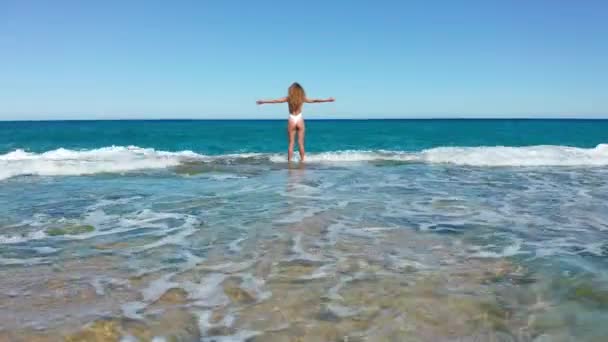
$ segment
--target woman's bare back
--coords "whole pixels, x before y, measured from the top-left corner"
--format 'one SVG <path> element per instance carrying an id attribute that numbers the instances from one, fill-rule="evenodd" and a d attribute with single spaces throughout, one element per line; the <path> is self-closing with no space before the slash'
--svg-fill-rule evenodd
<path id="1" fill-rule="evenodd" d="M 298 135 L 298 143 L 299 147 L 300 161 L 305 161 L 305 155 L 304 141 L 305 135 L 305 124 L 302 112 L 304 103 L 311 103 L 334 102 L 335 98 L 319 99 L 311 99 L 306 97 L 303 88 L 298 83 L 294 83 L 289 88 L 287 97 L 271 100 L 259 100 L 255 103 L 259 105 L 266 104 L 285 103 L 287 102 L 289 106 L 289 114 L 287 126 L 288 142 L 288 163 L 292 160 L 296 132 Z"/>

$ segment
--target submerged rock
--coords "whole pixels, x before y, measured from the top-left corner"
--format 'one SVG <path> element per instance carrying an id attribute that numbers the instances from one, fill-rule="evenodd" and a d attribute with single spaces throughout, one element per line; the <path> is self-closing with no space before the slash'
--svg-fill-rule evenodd
<path id="1" fill-rule="evenodd" d="M 123 318 L 103 319 L 95 321 L 85 327 L 81 330 L 75 333 L 64 337 L 65 342 L 117 342 L 121 341 L 126 337 L 130 337 L 134 340 L 139 341 L 151 341 L 156 337 L 163 338 L 167 341 L 199 341 L 201 337 L 196 316 L 182 309 L 165 311 L 155 316 L 145 322 L 131 319 Z"/>
<path id="2" fill-rule="evenodd" d="M 338 322 L 342 319 L 341 318 L 333 312 L 327 308 L 322 308 L 316 317 L 318 320 L 332 322 Z"/>
<path id="3" fill-rule="evenodd" d="M 180 309 L 170 310 L 164 312 L 158 317 L 156 322 L 150 324 L 150 331 L 153 336 L 164 337 L 166 341 L 200 341 L 201 335 L 198 324 L 198 320 L 196 316 L 186 310 Z"/>
<path id="4" fill-rule="evenodd" d="M 556 310 L 552 310 L 539 314 L 535 314 L 531 315 L 528 319 L 528 325 L 530 329 L 534 332 L 539 332 L 544 333 L 562 330 L 563 329 L 568 326 L 568 322 L 566 318 L 563 313 Z"/>
<path id="5" fill-rule="evenodd" d="M 231 301 L 235 303 L 246 304 L 255 302 L 256 298 L 251 294 L 242 288 L 232 280 L 229 280 L 224 283 L 223 287 L 225 294 L 229 297 Z"/>
<path id="6" fill-rule="evenodd" d="M 561 293 L 569 300 L 590 306 L 594 306 L 603 309 L 608 308 L 608 288 L 598 282 L 597 280 L 590 277 L 578 277 L 574 278 L 564 277 L 560 277 L 552 280 L 550 284 L 550 290 L 555 293 Z"/>
<path id="7" fill-rule="evenodd" d="M 119 341 L 122 335 L 120 331 L 120 322 L 117 320 L 100 320 L 94 322 L 80 331 L 74 334 L 65 337 L 65 342 L 84 342 Z"/>
<path id="8" fill-rule="evenodd" d="M 88 225 L 75 225 L 73 226 L 68 226 L 61 228 L 51 228 L 46 230 L 46 233 L 50 236 L 73 235 L 77 235 L 91 232 L 95 230 L 94 226 Z"/>
<path id="9" fill-rule="evenodd" d="M 62 339 L 55 334 L 43 334 L 37 331 L 33 331 L 29 329 L 28 330 L 11 333 L 3 331 L 0 331 L 0 341 L 5 342 L 5 341 L 10 342 L 52 342 Z"/>
<path id="10" fill-rule="evenodd" d="M 183 304 L 187 302 L 188 294 L 186 291 L 180 288 L 171 288 L 164 293 L 154 304 L 167 305 L 179 304 Z"/>
<path id="11" fill-rule="evenodd" d="M 298 282 L 300 277 L 309 276 L 316 270 L 324 264 L 316 261 L 298 259 L 279 263 L 277 271 L 278 277 L 272 280 L 277 281 Z"/>
<path id="12" fill-rule="evenodd" d="M 339 332 L 334 323 L 322 323 L 317 325 L 295 324 L 288 328 L 278 331 L 274 331 L 266 332 L 260 335 L 253 337 L 246 341 L 257 342 L 309 342 L 352 341 Z"/>
<path id="13" fill-rule="evenodd" d="M 597 287 L 592 284 L 588 283 L 584 283 L 575 287 L 570 293 L 569 297 L 574 300 L 581 300 L 593 305 L 595 305 L 604 308 L 608 307 L 608 291 L 601 288 Z"/>
<path id="14" fill-rule="evenodd" d="M 104 243 L 95 245 L 94 248 L 101 250 L 109 250 L 114 249 L 116 250 L 125 249 L 131 246 L 131 244 L 127 242 L 114 242 L 110 243 Z"/>
<path id="15" fill-rule="evenodd" d="M 81 330 L 65 337 L 65 342 L 100 342 L 121 341 L 123 337 L 128 336 L 134 337 L 138 341 L 150 341 L 153 337 L 149 327 L 144 323 L 136 320 L 126 319 L 102 319 L 93 322 Z"/>

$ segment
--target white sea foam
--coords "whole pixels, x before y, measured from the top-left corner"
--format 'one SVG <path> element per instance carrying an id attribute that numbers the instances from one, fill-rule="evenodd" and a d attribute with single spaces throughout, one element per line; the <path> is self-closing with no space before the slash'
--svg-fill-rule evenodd
<path id="1" fill-rule="evenodd" d="M 339 162 L 346 163 L 351 163 L 375 161 L 417 161 L 418 157 L 415 153 L 411 153 L 399 151 L 380 151 L 358 150 L 345 150 L 343 151 L 337 151 L 317 153 L 311 153 L 306 155 L 306 161 L 314 163 L 335 163 Z M 273 154 L 269 156 L 270 161 L 275 162 L 285 162 L 286 158 L 284 154 Z"/>
<path id="2" fill-rule="evenodd" d="M 40 254 L 51 254 L 56 252 L 60 249 L 50 247 L 48 246 L 44 246 L 42 247 L 34 247 L 33 250 Z"/>
<path id="3" fill-rule="evenodd" d="M 128 280 L 118 279 L 106 276 L 97 276 L 90 280 L 91 287 L 92 285 L 95 290 L 96 294 L 101 296 L 105 295 L 106 291 L 105 288 L 108 286 L 116 286 L 129 288 L 130 284 Z"/>
<path id="4" fill-rule="evenodd" d="M 448 163 L 462 165 L 485 166 L 597 166 L 608 165 L 608 144 L 601 144 L 593 148 L 586 149 L 573 147 L 548 145 L 540 146 L 518 147 L 443 147 L 426 150 L 420 153 L 420 159 L 425 162 L 436 163 Z"/>
<path id="5" fill-rule="evenodd" d="M 214 327 L 223 326 L 229 327 L 233 325 L 235 318 L 233 314 L 229 313 L 219 322 L 211 323 L 212 313 L 210 310 L 198 311 L 198 325 L 201 335 L 208 336 L 209 330 Z M 201 339 L 201 341 L 209 341 L 216 342 L 220 341 L 233 342 L 245 341 L 259 334 L 258 332 L 246 330 L 241 330 L 234 335 L 206 337 Z"/>
<path id="6" fill-rule="evenodd" d="M 312 274 L 299 277 L 299 279 L 306 280 L 312 280 L 321 279 L 333 276 L 335 273 L 335 268 L 336 268 L 334 264 L 327 264 L 316 269 Z"/>
<path id="7" fill-rule="evenodd" d="M 148 209 L 121 215 L 113 215 L 105 213 L 102 209 L 96 209 L 85 214 L 82 220 L 68 220 L 63 218 L 55 220 L 45 216 L 40 216 L 34 219 L 28 219 L 18 224 L 22 226 L 45 227 L 38 230 L 21 233 L 14 233 L 0 234 L 0 246 L 5 245 L 23 244 L 32 241 L 47 240 L 85 240 L 98 237 L 118 234 L 134 230 L 147 229 L 144 233 L 150 236 L 158 236 L 157 240 L 144 245 L 123 249 L 123 252 L 140 252 L 167 245 L 180 245 L 190 236 L 195 233 L 200 222 L 197 218 L 191 215 L 153 211 Z M 73 235 L 69 234 L 54 236 L 46 234 L 49 228 L 84 224 L 93 226 L 95 231 Z M 190 268 L 203 260 L 187 252 L 183 252 L 186 259 L 184 267 Z M 39 246 L 31 249 L 42 255 L 55 254 L 60 249 L 47 246 Z M 171 227 L 165 222 L 168 218 L 173 220 Z"/>
<path id="8" fill-rule="evenodd" d="M 516 239 L 513 244 L 508 246 L 504 247 L 502 251 L 497 252 L 489 250 L 482 250 L 478 252 L 471 255 L 472 257 L 485 258 L 500 258 L 509 257 L 521 254 L 528 254 L 529 252 L 521 250 L 522 245 L 523 241 L 519 239 Z"/>
<path id="9" fill-rule="evenodd" d="M 225 263 L 209 265 L 199 265 L 200 269 L 208 271 L 225 273 L 226 274 L 230 274 L 235 273 L 242 272 L 250 268 L 255 264 L 255 260 L 251 259 L 241 262 L 235 262 L 229 261 Z"/>
<path id="10" fill-rule="evenodd" d="M 166 274 L 159 278 L 153 281 L 144 289 L 142 291 L 143 300 L 146 302 L 151 302 L 155 301 L 163 295 L 167 291 L 172 288 L 178 287 L 179 284 L 170 280 L 176 274 L 170 273 L 171 274 Z"/>
<path id="11" fill-rule="evenodd" d="M 137 338 L 131 335 L 127 334 L 125 334 L 125 335 L 121 337 L 120 342 L 137 342 L 138 340 Z"/>
<path id="12" fill-rule="evenodd" d="M 259 301 L 265 300 L 271 298 L 272 292 L 265 288 L 266 283 L 263 279 L 255 277 L 251 274 L 243 274 L 242 279 L 241 288 L 255 294 L 255 298 Z"/>
<path id="13" fill-rule="evenodd" d="M 152 149 L 133 146 L 124 147 L 120 146 L 114 146 L 96 149 L 77 151 L 62 148 L 42 153 L 31 153 L 20 149 L 0 156 L 0 180 L 16 176 L 27 175 L 53 176 L 58 175 L 83 175 L 112 172 L 116 173 L 147 169 L 159 169 L 176 166 L 185 161 L 204 158 L 205 157 L 190 151 L 172 152 L 159 151 Z"/>
<path id="14" fill-rule="evenodd" d="M 261 334 L 260 332 L 248 330 L 241 330 L 234 334 L 235 335 L 222 336 L 204 337 L 201 341 L 205 342 L 209 341 L 210 342 L 242 342 L 250 340 L 251 338 Z"/>
<path id="15" fill-rule="evenodd" d="M 48 261 L 44 258 L 32 258 L 24 259 L 8 258 L 0 257 L 0 265 L 33 265 L 42 263 Z"/>
<path id="16" fill-rule="evenodd" d="M 167 235 L 156 241 L 145 245 L 135 249 L 135 250 L 139 252 L 151 249 L 160 247 L 161 246 L 173 244 L 174 245 L 179 245 L 186 240 L 186 238 L 196 232 L 196 228 L 192 227 L 190 222 L 186 222 L 183 226 L 167 231 L 163 231 L 164 235 L 165 234 L 178 230 L 180 231 L 171 235 Z M 194 219 L 188 218 L 189 221 L 196 222 Z"/>
<path id="17" fill-rule="evenodd" d="M 608 144 L 600 144 L 593 148 L 581 148 L 565 146 L 547 145 L 518 147 L 498 146 L 463 147 L 440 147 L 423 150 L 419 152 L 389 151 L 382 150 L 376 151 L 352 150 L 307 154 L 307 162 L 318 163 L 336 163 L 382 161 L 437 163 L 477 166 L 599 166 L 608 165 Z M 285 162 L 285 155 L 271 155 L 270 160 L 274 162 Z"/>
<path id="18" fill-rule="evenodd" d="M 358 309 L 354 309 L 335 303 L 330 303 L 327 308 L 338 317 L 343 318 L 350 317 L 358 314 L 362 310 Z"/>
<path id="19" fill-rule="evenodd" d="M 437 163 L 477 166 L 599 166 L 608 165 L 608 144 L 601 144 L 593 148 L 580 148 L 564 146 L 545 145 L 521 147 L 492 146 L 482 147 L 441 147 L 429 149 L 418 152 L 390 151 L 349 151 L 327 152 L 307 155 L 307 161 L 323 163 L 381 161 L 391 161 Z M 277 161 L 281 157 L 273 156 L 270 161 Z"/>
<path id="20" fill-rule="evenodd" d="M 39 240 L 47 238 L 47 234 L 43 231 L 35 231 L 26 234 L 16 235 L 0 235 L 0 244 L 16 244 L 26 242 L 33 240 Z"/>
<path id="21" fill-rule="evenodd" d="M 197 305 L 204 307 L 211 307 L 228 304 L 230 300 L 225 294 L 221 285 L 223 281 L 228 277 L 221 273 L 212 273 L 205 276 L 200 283 L 186 282 L 181 286 L 189 293 L 189 297 L 195 300 Z"/>
<path id="22" fill-rule="evenodd" d="M 136 301 L 132 301 L 134 302 L 127 302 L 122 304 L 121 306 L 121 310 L 123 315 L 128 318 L 139 320 L 139 319 L 143 319 L 143 316 L 139 313 L 147 307 L 147 304 L 142 302 Z"/>
<path id="23" fill-rule="evenodd" d="M 286 161 L 284 154 L 243 153 L 212 156 L 201 155 L 190 151 L 170 152 L 132 146 L 114 146 L 96 149 L 76 151 L 62 148 L 42 153 L 31 153 L 20 149 L 0 156 L 0 180 L 22 175 L 58 176 L 65 175 L 87 175 L 101 173 L 118 173 L 148 169 L 162 169 L 176 166 L 185 162 L 244 161 L 252 159 L 265 159 L 275 163 L 281 163 Z M 387 161 L 437 163 L 478 166 L 601 166 L 608 165 L 608 144 L 600 144 L 593 148 L 584 148 L 550 145 L 519 147 L 498 146 L 476 147 L 438 147 L 417 152 L 349 150 L 307 154 L 308 163 L 354 163 L 376 161 Z"/>
<path id="24" fill-rule="evenodd" d="M 228 249 L 230 252 L 237 253 L 241 251 L 242 249 L 240 245 L 241 243 L 242 242 L 246 240 L 247 236 L 244 236 L 234 240 L 228 244 Z"/>
<path id="25" fill-rule="evenodd" d="M 209 176 L 210 179 L 221 181 L 227 180 L 246 179 L 248 178 L 244 176 L 242 176 L 231 174 L 214 174 Z"/>
<path id="26" fill-rule="evenodd" d="M 302 244 L 302 234 L 298 234 L 292 239 L 293 243 L 291 250 L 291 252 L 295 255 L 290 258 L 292 260 L 299 260 L 320 261 L 324 259 L 321 257 L 307 252 Z"/>

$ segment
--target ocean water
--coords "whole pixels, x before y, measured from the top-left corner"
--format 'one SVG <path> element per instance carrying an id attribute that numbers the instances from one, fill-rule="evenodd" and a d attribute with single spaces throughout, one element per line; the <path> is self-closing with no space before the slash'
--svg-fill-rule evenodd
<path id="1" fill-rule="evenodd" d="M 140 121 L 0 122 L 0 339 L 15 340 L 101 340 L 260 341 L 603 341 L 608 334 L 608 169 L 608 120 L 407 120 L 307 121 L 307 163 L 286 163 L 286 123 L 282 121 Z"/>

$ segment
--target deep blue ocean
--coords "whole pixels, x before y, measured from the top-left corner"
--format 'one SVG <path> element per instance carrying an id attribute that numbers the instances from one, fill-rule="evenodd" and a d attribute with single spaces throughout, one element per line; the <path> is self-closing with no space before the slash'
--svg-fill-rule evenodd
<path id="1" fill-rule="evenodd" d="M 433 341 L 602 341 L 608 334 L 608 171 L 608 120 L 306 120 L 307 163 L 286 163 L 286 121 L 98 121 L 0 122 L 0 340 L 5 336 L 71 336 L 101 327 L 127 340 L 143 336 L 183 340 L 226 341 L 392 341 L 410 340 Z"/>
<path id="2" fill-rule="evenodd" d="M 202 154 L 220 154 L 250 152 L 284 152 L 286 147 L 286 120 L 198 120 L 153 120 L 149 121 L 59 121 L 25 122 L 0 122 L 0 154 L 20 149 L 33 152 L 44 152 L 60 148 L 80 150 L 112 146 L 136 146 L 168 151 L 190 150 Z M 514 119 L 496 120 L 470 119 L 466 120 L 307 120 L 306 125 L 309 133 L 306 138 L 307 149 L 311 152 L 320 152 L 350 150 L 378 150 L 417 151 L 434 147 L 451 146 L 471 147 L 476 146 L 519 146 L 548 145 L 592 148 L 608 141 L 608 120 L 542 120 Z"/>

